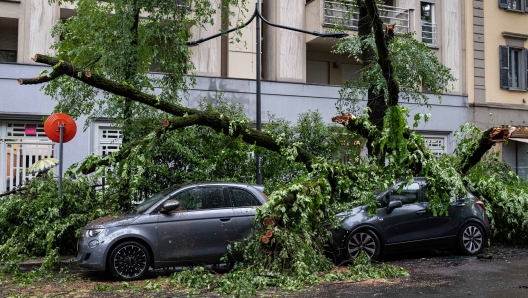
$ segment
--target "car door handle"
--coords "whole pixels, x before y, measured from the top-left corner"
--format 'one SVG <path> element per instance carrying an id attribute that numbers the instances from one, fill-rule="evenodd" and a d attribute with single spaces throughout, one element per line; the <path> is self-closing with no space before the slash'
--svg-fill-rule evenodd
<path id="1" fill-rule="evenodd" d="M 420 210 L 415 213 L 419 214 L 423 214 L 427 211 L 424 209 L 422 210 Z"/>
<path id="2" fill-rule="evenodd" d="M 224 222 L 228 222 L 232 219 L 230 218 L 226 218 L 228 217 L 224 218 L 220 218 L 220 221 Z"/>

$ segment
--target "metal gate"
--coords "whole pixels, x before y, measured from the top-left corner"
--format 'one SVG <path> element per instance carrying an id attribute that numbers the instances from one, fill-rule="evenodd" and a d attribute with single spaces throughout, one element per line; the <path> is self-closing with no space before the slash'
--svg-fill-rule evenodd
<path id="1" fill-rule="evenodd" d="M 54 147 L 54 143 L 47 138 L 44 132 L 44 128 L 42 122 L 28 121 L 15 121 L 11 122 L 0 122 L 0 192 L 9 191 L 22 184 L 26 181 L 36 176 L 36 174 L 31 174 L 27 173 L 27 168 L 40 159 L 50 157 L 54 157 L 55 153 Z"/>

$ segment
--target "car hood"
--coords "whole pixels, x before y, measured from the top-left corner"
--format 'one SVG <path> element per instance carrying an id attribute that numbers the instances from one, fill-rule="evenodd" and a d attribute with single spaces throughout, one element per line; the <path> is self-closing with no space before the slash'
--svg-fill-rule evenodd
<path id="1" fill-rule="evenodd" d="M 118 226 L 127 225 L 128 225 L 134 222 L 140 215 L 136 214 L 128 214 L 124 213 L 116 216 L 108 216 L 102 217 L 92 221 L 86 225 L 84 229 L 89 229 L 99 227 L 109 228 Z"/>
<path id="2" fill-rule="evenodd" d="M 338 214 L 337 213 L 337 217 L 343 218 L 347 219 L 346 218 L 353 216 L 357 214 L 363 210 L 366 210 L 367 206 L 359 206 L 346 211 L 342 212 Z"/>

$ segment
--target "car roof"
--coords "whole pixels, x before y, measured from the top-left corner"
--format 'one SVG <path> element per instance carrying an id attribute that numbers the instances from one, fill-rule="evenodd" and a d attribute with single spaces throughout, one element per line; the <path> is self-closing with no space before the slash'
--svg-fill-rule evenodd
<path id="1" fill-rule="evenodd" d="M 183 187 L 196 186 L 229 186 L 248 187 L 252 187 L 260 191 L 263 191 L 265 187 L 263 186 L 265 185 L 251 184 L 236 182 L 192 182 L 194 183 L 185 184 L 181 185 L 182 189 Z"/>

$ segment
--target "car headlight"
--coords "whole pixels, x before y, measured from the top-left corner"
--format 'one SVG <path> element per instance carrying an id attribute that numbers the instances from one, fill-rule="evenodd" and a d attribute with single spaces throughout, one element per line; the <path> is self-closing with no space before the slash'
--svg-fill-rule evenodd
<path id="1" fill-rule="evenodd" d="M 91 228 L 93 229 L 88 229 L 86 232 L 86 236 L 89 237 L 94 237 L 98 235 L 103 231 L 104 231 L 104 228 Z"/>

